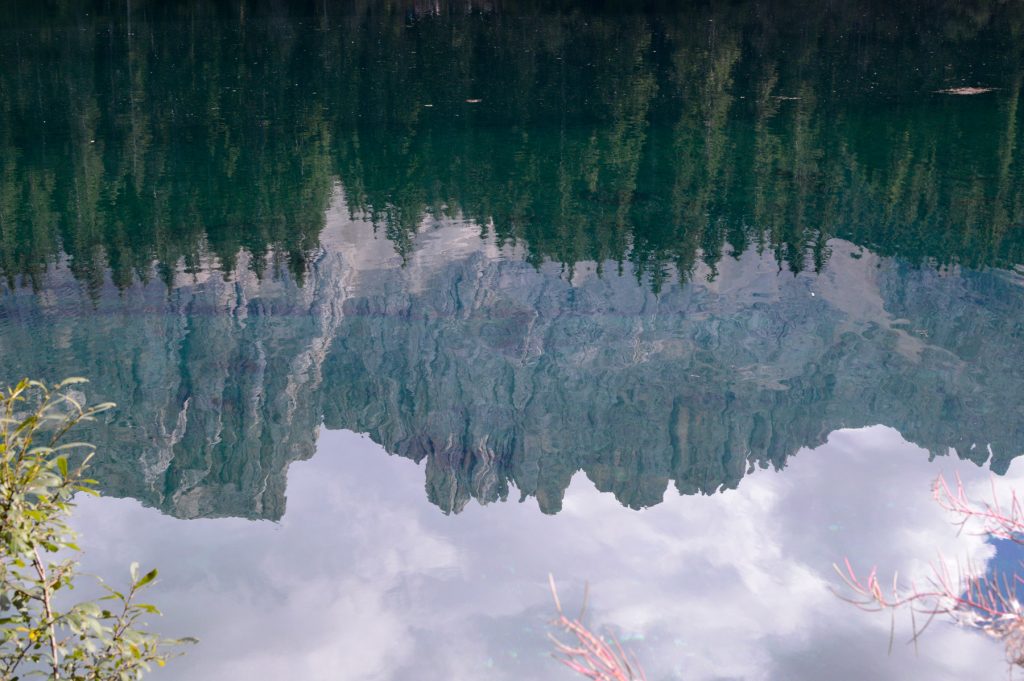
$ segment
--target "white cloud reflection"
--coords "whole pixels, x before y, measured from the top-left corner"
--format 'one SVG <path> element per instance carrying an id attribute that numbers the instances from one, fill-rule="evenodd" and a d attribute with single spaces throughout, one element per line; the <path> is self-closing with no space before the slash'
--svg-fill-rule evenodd
<path id="1" fill-rule="evenodd" d="M 591 581 L 591 617 L 595 623 L 615 623 L 645 664 L 650 679 L 843 680 L 1006 678 L 1007 668 L 997 643 L 950 626 L 934 626 L 922 640 L 919 655 L 902 642 L 910 629 L 904 621 L 894 653 L 887 656 L 888 617 L 863 614 L 830 594 L 831 564 L 849 554 L 864 568 L 875 563 L 906 575 L 923 574 L 936 553 L 985 559 L 992 550 L 976 536 L 959 536 L 929 496 L 929 483 L 940 470 L 959 473 L 985 496 L 989 473 L 953 459 L 929 463 L 925 451 L 903 441 L 895 431 L 879 427 L 834 433 L 825 446 L 794 456 L 785 472 L 757 471 L 735 490 L 708 497 L 673 497 L 641 513 L 624 508 L 577 475 L 558 516 L 540 515 L 534 502 L 474 507 L 448 518 L 424 500 L 422 471 L 409 461 L 387 456 L 368 439 L 346 432 L 322 432 L 317 457 L 290 470 L 287 514 L 279 524 L 238 520 L 175 520 L 128 500 L 82 499 L 76 522 L 85 535 L 86 569 L 112 577 L 124 573 L 131 560 L 161 567 L 162 579 L 151 598 L 163 606 L 162 633 L 195 635 L 203 641 L 156 678 L 353 680 L 572 679 L 572 674 L 550 659 L 544 635 L 552 610 L 545 577 L 550 570 L 559 578 L 567 608 L 579 604 L 583 580 Z M 1024 482 L 1024 468 L 1015 465 L 1006 482 Z"/>

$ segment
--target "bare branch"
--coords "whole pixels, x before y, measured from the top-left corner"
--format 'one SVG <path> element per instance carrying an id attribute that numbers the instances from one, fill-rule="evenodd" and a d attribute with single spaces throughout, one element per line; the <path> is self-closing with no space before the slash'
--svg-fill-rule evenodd
<path id="1" fill-rule="evenodd" d="M 572 619 L 565 615 L 558 597 L 553 576 L 549 575 L 549 582 L 558 615 L 552 624 L 571 636 L 570 642 L 566 642 L 550 634 L 555 647 L 554 656 L 565 665 L 582 676 L 593 681 L 647 681 L 643 670 L 635 656 L 627 652 L 613 636 L 610 644 L 583 624 L 580 618 Z"/>

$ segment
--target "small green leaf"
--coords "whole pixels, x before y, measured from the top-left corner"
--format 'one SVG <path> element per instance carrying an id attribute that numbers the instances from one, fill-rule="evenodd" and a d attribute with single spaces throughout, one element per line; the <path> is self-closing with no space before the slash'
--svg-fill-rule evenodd
<path id="1" fill-rule="evenodd" d="M 140 588 L 153 581 L 157 577 L 158 571 L 154 568 L 136 582 L 136 587 Z"/>

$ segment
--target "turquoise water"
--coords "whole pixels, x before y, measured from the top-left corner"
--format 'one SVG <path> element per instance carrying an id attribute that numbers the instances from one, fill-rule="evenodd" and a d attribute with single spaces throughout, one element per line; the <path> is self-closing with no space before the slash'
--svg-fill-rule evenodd
<path id="1" fill-rule="evenodd" d="M 1024 12 L 1015 4 L 748 4 L 680 9 L 649 5 L 524 2 L 311 4 L 102 2 L 4 6 L 0 28 L 0 377 L 90 377 L 85 397 L 120 405 L 86 435 L 102 447 L 93 468 L 107 499 L 84 504 L 81 521 L 99 570 L 150 557 L 165 573 L 167 624 L 206 642 L 161 675 L 166 678 L 572 678 L 546 656 L 547 572 L 563 577 L 570 600 L 591 580 L 594 616 L 632 638 L 653 679 L 961 679 L 980 668 L 1004 668 L 1000 650 L 967 632 L 939 631 L 925 654 L 886 654 L 887 624 L 852 611 L 827 592 L 831 563 L 850 553 L 914 572 L 943 547 L 984 557 L 991 550 L 971 539 L 959 546 L 927 487 L 938 472 L 959 471 L 981 486 L 992 472 L 1012 484 L 1024 443 L 1024 176 L 1020 103 L 1024 64 Z"/>

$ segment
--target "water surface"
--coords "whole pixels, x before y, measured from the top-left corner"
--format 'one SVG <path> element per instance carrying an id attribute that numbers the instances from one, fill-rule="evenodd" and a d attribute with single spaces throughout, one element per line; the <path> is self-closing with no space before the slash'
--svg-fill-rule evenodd
<path id="1" fill-rule="evenodd" d="M 1024 14 L 1017 5 L 747 3 L 690 9 L 534 2 L 302 5 L 144 2 L 5 6 L 0 20 L 0 377 L 90 377 L 85 397 L 120 405 L 86 434 L 102 448 L 93 470 L 108 498 L 80 509 L 98 570 L 143 558 L 161 565 L 170 627 L 209 641 L 163 674 L 169 678 L 568 678 L 546 655 L 547 571 L 564 577 L 569 599 L 591 580 L 596 620 L 622 628 L 657 679 L 964 678 L 965 669 L 1004 668 L 998 649 L 964 632 L 940 630 L 924 653 L 885 657 L 886 625 L 848 609 L 827 592 L 831 563 L 849 553 L 914 573 L 941 547 L 985 558 L 993 549 L 973 540 L 958 545 L 927 489 L 939 470 L 962 472 L 978 484 L 1010 470 L 1024 449 L 1024 202 L 1021 118 Z M 969 97 L 943 92 L 965 86 L 991 89 Z"/>

